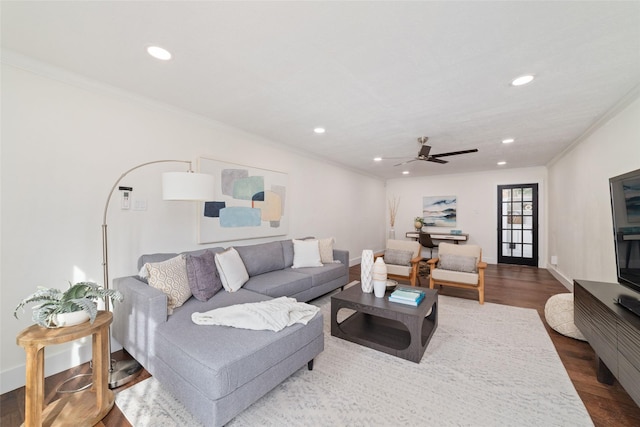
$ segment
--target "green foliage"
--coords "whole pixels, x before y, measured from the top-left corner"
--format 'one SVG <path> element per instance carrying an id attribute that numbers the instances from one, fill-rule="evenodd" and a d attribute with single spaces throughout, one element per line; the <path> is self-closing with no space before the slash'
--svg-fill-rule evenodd
<path id="1" fill-rule="evenodd" d="M 38 290 L 21 301 L 14 311 L 14 316 L 18 319 L 18 309 L 24 311 L 24 306 L 31 303 L 39 303 L 32 308 L 33 312 L 32 320 L 36 323 L 46 328 L 56 327 L 55 322 L 55 318 L 57 314 L 74 312 L 82 310 L 88 312 L 90 319 L 90 323 L 94 322 L 98 312 L 96 302 L 100 298 L 110 298 L 113 303 L 123 301 L 123 296 L 119 291 L 111 289 L 105 289 L 93 282 L 80 282 L 73 285 L 70 282 L 70 288 L 63 292 L 54 288 L 37 287 Z"/>

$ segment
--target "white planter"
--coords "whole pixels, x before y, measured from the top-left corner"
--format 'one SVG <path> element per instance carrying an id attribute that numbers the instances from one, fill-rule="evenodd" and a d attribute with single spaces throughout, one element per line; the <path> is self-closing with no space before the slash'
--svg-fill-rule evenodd
<path id="1" fill-rule="evenodd" d="M 59 313 L 54 316 L 54 324 L 58 327 L 65 327 L 77 325 L 85 322 L 90 319 L 89 315 L 86 311 L 82 310 L 82 311 L 73 312 L 69 313 Z"/>
<path id="2" fill-rule="evenodd" d="M 373 291 L 372 276 L 372 271 L 374 262 L 373 251 L 371 250 L 363 250 L 361 260 L 361 288 L 364 293 L 370 293 Z"/>

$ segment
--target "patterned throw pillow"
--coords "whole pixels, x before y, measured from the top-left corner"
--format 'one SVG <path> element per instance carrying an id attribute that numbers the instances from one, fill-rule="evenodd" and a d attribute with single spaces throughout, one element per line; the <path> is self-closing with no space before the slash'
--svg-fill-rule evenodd
<path id="1" fill-rule="evenodd" d="M 187 254 L 185 258 L 188 281 L 191 291 L 195 298 L 201 301 L 206 301 L 213 296 L 223 288 L 223 286 L 216 267 L 214 252 L 207 250 L 200 255 Z"/>
<path id="2" fill-rule="evenodd" d="M 189 286 L 184 255 L 180 255 L 166 261 L 155 263 L 147 263 L 148 279 L 149 285 L 160 290 L 168 296 L 168 315 L 173 314 L 174 309 L 181 306 L 190 298 L 192 294 Z"/>
<path id="3" fill-rule="evenodd" d="M 386 264 L 407 266 L 411 266 L 411 261 L 413 257 L 413 252 L 411 251 L 392 249 L 386 249 L 384 253 L 384 261 Z"/>
<path id="4" fill-rule="evenodd" d="M 321 260 L 322 264 L 329 264 L 334 262 L 333 255 L 333 246 L 336 240 L 332 237 L 330 238 L 320 239 L 318 240 L 319 244 L 319 248 Z"/>
<path id="5" fill-rule="evenodd" d="M 466 256 L 447 254 L 440 254 L 437 268 L 441 268 L 445 270 L 457 271 L 460 272 L 477 273 L 477 262 L 478 262 L 476 257 Z"/>

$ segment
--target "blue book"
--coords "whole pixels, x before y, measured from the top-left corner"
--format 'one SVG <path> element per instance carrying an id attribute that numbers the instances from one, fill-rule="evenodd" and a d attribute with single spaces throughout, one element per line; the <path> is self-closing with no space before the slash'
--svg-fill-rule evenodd
<path id="1" fill-rule="evenodd" d="M 392 292 L 391 296 L 395 299 L 401 299 L 411 301 L 416 301 L 419 299 L 421 300 L 424 296 L 424 292 L 420 290 L 408 289 L 404 288 L 402 289 L 398 289 Z"/>
<path id="2" fill-rule="evenodd" d="M 393 297 L 393 295 L 389 296 L 389 301 L 407 305 L 414 306 L 418 306 L 424 298 L 424 294 L 421 294 L 423 295 L 416 300 L 413 300 L 415 301 L 405 299 L 397 298 Z"/>

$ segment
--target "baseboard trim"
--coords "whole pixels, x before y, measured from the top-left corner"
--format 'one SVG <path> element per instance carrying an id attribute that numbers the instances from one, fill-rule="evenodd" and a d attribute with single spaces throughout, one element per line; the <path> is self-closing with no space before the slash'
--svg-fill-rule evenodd
<path id="1" fill-rule="evenodd" d="M 573 292 L 573 281 L 565 276 L 560 272 L 552 265 L 548 264 L 547 266 L 547 270 L 564 286 L 570 291 Z"/>

